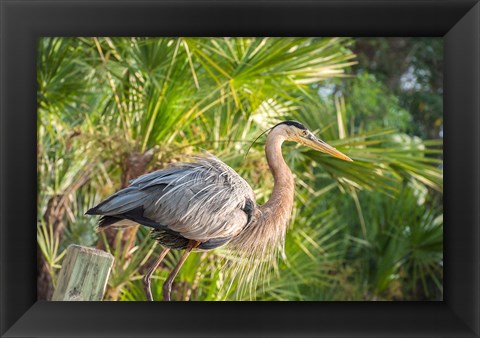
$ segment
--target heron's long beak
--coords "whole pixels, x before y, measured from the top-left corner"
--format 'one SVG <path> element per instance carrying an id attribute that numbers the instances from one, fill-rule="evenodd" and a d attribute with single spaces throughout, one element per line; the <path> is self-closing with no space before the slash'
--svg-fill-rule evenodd
<path id="1" fill-rule="evenodd" d="M 303 143 L 303 144 L 318 151 L 319 151 L 323 152 L 340 159 L 353 162 L 353 160 L 341 152 L 336 149 L 325 142 L 317 138 L 312 134 L 302 139 Z"/>

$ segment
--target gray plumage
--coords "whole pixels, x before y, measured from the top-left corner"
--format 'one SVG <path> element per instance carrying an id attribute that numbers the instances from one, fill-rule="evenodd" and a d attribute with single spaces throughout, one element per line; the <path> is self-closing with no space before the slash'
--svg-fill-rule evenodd
<path id="1" fill-rule="evenodd" d="M 124 219 L 139 223 L 152 228 L 154 237 L 163 244 L 172 248 L 181 249 L 185 248 L 189 239 L 201 242 L 200 249 L 211 249 L 226 243 L 244 229 L 251 218 L 255 201 L 255 195 L 247 182 L 236 173 L 233 169 L 212 155 L 205 157 L 196 157 L 194 162 L 177 164 L 169 168 L 153 172 L 139 177 L 131 181 L 128 187 L 117 192 L 94 208 L 90 209 L 87 214 L 104 215 L 99 227 L 113 225 Z"/>

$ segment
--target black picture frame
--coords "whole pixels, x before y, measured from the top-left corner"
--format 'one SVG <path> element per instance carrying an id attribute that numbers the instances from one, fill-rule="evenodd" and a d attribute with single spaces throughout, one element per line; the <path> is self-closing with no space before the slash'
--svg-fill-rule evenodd
<path id="1" fill-rule="evenodd" d="M 0 183 L 1 257 L 0 332 L 3 337 L 189 336 L 263 336 L 428 336 L 471 337 L 480 335 L 479 219 L 480 199 L 480 3 L 472 0 L 421 0 L 415 1 L 377 0 L 225 1 L 208 0 L 144 1 L 123 0 L 109 1 L 3 0 L 1 4 L 1 12 Z M 445 218 L 444 301 L 438 302 L 156 302 L 40 302 L 36 301 L 36 138 L 36 39 L 43 36 L 443 36 L 445 45 L 444 108 L 445 134 L 444 159 L 444 202 Z"/>

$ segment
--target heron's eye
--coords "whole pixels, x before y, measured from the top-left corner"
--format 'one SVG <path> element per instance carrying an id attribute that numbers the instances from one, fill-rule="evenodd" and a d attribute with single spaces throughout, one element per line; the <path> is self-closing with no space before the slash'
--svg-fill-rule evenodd
<path id="1" fill-rule="evenodd" d="M 302 136 L 306 137 L 307 135 L 308 137 L 308 133 L 309 134 L 307 130 L 303 130 L 302 132 Z"/>

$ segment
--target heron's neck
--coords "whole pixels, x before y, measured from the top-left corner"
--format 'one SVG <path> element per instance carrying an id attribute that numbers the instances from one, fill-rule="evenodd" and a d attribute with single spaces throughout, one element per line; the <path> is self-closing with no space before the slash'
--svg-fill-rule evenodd
<path id="1" fill-rule="evenodd" d="M 265 150 L 268 163 L 274 178 L 274 187 L 269 200 L 263 205 L 257 206 L 252 225 L 248 227 L 230 242 L 232 246 L 246 254 L 254 253 L 263 255 L 272 260 L 276 258 L 278 252 L 283 250 L 285 238 L 285 234 L 292 211 L 294 192 L 294 186 L 293 175 L 284 160 L 282 155 L 281 146 L 285 139 L 283 131 L 274 129 L 268 134 Z"/>
<path id="2" fill-rule="evenodd" d="M 274 187 L 270 198 L 261 208 L 264 213 L 265 217 L 270 217 L 274 218 L 280 222 L 288 223 L 292 210 L 294 194 L 294 181 L 292 173 L 283 158 L 281 147 L 286 137 L 281 133 L 273 131 L 267 137 L 265 149 L 268 164 L 274 178 Z"/>

